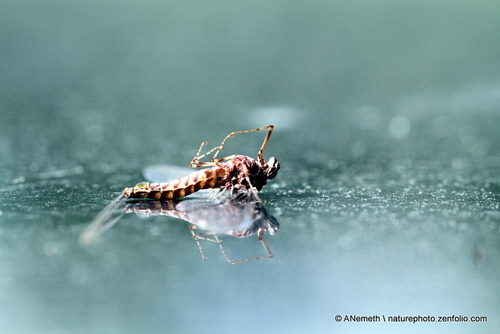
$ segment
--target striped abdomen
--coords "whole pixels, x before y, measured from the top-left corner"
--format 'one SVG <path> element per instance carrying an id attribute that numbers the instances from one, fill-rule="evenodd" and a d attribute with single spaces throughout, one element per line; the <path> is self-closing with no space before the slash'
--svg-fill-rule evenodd
<path id="1" fill-rule="evenodd" d="M 173 181 L 162 183 L 153 183 L 145 182 L 137 184 L 135 187 L 124 189 L 123 196 L 129 198 L 169 199 L 180 198 L 191 194 L 201 189 L 216 188 L 220 187 L 221 183 L 221 180 L 225 178 L 226 172 L 223 168 L 217 167 L 211 168 L 194 172 L 182 178 Z"/>

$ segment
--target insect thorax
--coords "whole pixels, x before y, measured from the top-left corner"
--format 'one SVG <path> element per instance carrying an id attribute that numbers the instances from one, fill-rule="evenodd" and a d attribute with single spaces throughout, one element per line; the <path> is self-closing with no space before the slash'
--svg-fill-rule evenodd
<path id="1" fill-rule="evenodd" d="M 239 155 L 220 165 L 226 170 L 227 184 L 238 188 L 240 187 L 255 188 L 260 191 L 266 183 L 267 177 L 264 171 L 266 166 L 262 166 L 257 160 L 246 156 Z"/>

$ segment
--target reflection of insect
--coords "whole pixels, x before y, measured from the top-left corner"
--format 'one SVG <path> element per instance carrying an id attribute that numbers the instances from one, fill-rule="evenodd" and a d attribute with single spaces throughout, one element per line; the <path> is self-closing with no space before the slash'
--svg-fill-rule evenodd
<path id="1" fill-rule="evenodd" d="M 162 183 L 142 182 L 131 188 L 127 188 L 97 216 L 87 229 L 82 234 L 80 239 L 83 244 L 89 244 L 118 221 L 124 213 L 133 212 L 154 215 L 167 215 L 177 217 L 192 222 L 191 232 L 198 244 L 201 253 L 204 258 L 198 239 L 210 240 L 218 243 L 227 261 L 231 263 L 238 263 L 250 260 L 273 257 L 272 253 L 263 238 L 264 234 L 268 229 L 272 235 L 278 229 L 279 225 L 275 218 L 267 214 L 258 195 L 258 191 L 265 185 L 267 180 L 275 177 L 281 166 L 273 156 L 266 164 L 262 154 L 266 147 L 274 127 L 270 125 L 265 127 L 252 130 L 233 132 L 224 138 L 220 145 L 201 155 L 201 151 L 207 142 L 202 143 L 197 153 L 188 167 L 211 167 L 206 169 L 200 170 L 173 181 Z M 263 245 L 269 256 L 234 262 L 228 259 L 217 236 L 220 232 L 238 237 L 244 237 L 257 233 L 258 239 Z M 257 160 L 241 155 L 233 155 L 217 160 L 217 155 L 223 150 L 225 141 L 236 134 L 253 132 L 268 129 L 265 139 L 257 155 Z M 185 197 L 202 189 L 219 189 L 215 202 L 214 196 L 180 201 L 172 201 L 172 199 Z M 112 218 L 115 211 L 125 200 L 137 202 L 127 204 L 119 216 Z M 215 151 L 210 162 L 203 162 L 199 160 Z M 195 235 L 193 230 L 198 227 L 209 231 Z M 141 199 L 157 200 L 155 201 L 136 201 Z"/>
<path id="2" fill-rule="evenodd" d="M 224 138 L 221 144 L 202 155 L 201 151 L 207 143 L 203 141 L 196 155 L 190 163 L 189 167 L 212 167 L 195 172 L 174 181 L 162 183 L 155 183 L 143 182 L 138 184 L 134 187 L 124 189 L 123 196 L 129 198 L 171 199 L 184 197 L 201 189 L 213 188 L 217 188 L 237 194 L 242 187 L 255 195 L 266 183 L 267 179 L 271 179 L 275 177 L 280 167 L 278 161 L 273 157 L 266 163 L 262 155 L 266 147 L 274 127 L 271 125 L 264 127 L 252 130 L 233 132 Z M 221 159 L 217 159 L 217 155 L 224 149 L 224 145 L 227 139 L 239 133 L 246 133 L 267 129 L 269 129 L 263 143 L 257 155 L 258 161 L 247 156 L 237 155 L 232 155 Z M 215 152 L 210 162 L 203 162 L 198 160 L 214 152 Z"/>
<path id="3" fill-rule="evenodd" d="M 144 216 L 164 215 L 182 219 L 191 223 L 190 230 L 193 237 L 196 241 L 202 258 L 207 260 L 200 245 L 199 240 L 206 240 L 218 243 L 224 257 L 229 263 L 234 264 L 259 259 L 272 258 L 273 255 L 262 235 L 268 230 L 273 236 L 279 227 L 279 223 L 273 216 L 269 215 L 261 203 L 247 197 L 243 199 L 230 199 L 222 203 L 215 202 L 208 199 L 195 199 L 179 201 L 172 200 L 162 201 L 157 200 L 149 201 L 137 201 L 127 203 L 124 209 L 125 213 L 134 212 L 139 215 Z M 256 233 L 268 256 L 252 258 L 234 262 L 228 258 L 222 246 L 222 240 L 217 234 L 225 234 L 240 238 L 251 236 Z M 196 228 L 207 230 L 207 232 L 195 233 Z"/>

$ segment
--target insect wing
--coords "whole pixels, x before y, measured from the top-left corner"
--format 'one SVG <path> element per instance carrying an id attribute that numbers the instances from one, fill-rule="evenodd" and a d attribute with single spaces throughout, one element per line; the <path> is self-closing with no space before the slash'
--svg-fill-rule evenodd
<path id="1" fill-rule="evenodd" d="M 254 218 L 255 206 L 252 202 L 245 205 L 235 204 L 230 200 L 226 200 L 222 203 L 214 204 L 214 200 L 198 200 L 194 199 L 182 201 L 176 205 L 176 210 L 186 213 L 189 218 L 189 222 L 197 226 L 201 229 L 208 230 L 217 234 L 229 234 L 238 237 L 243 237 L 251 235 L 255 233 L 254 228 Z"/>
<path id="2" fill-rule="evenodd" d="M 151 182 L 159 183 L 166 182 L 178 179 L 190 174 L 193 170 L 189 168 L 170 165 L 153 165 L 147 167 L 143 169 L 143 175 L 145 179 Z"/>

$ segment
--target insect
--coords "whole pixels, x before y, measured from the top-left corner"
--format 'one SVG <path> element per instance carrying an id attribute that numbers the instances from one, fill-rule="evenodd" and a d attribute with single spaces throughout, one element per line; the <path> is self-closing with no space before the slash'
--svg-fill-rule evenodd
<path id="1" fill-rule="evenodd" d="M 189 167 L 211 167 L 209 168 L 197 171 L 177 180 L 163 183 L 155 183 L 143 182 L 139 183 L 134 187 L 124 189 L 122 195 L 126 198 L 136 198 L 169 199 L 181 198 L 198 191 L 202 189 L 213 188 L 217 188 L 237 194 L 244 188 L 255 196 L 257 196 L 257 192 L 265 185 L 268 179 L 272 179 L 276 176 L 280 166 L 276 158 L 271 157 L 267 163 L 262 155 L 267 145 L 274 128 L 273 124 L 268 126 L 250 130 L 233 132 L 226 136 L 220 145 L 203 154 L 200 153 L 207 142 L 202 143 L 197 153 L 189 165 Z M 236 134 L 253 132 L 268 129 L 265 139 L 257 155 L 257 160 L 244 155 L 232 155 L 221 159 L 217 159 L 217 155 L 224 149 L 225 142 Z M 210 162 L 204 162 L 200 160 L 213 152 L 215 152 Z"/>
<path id="2" fill-rule="evenodd" d="M 232 132 L 223 139 L 220 145 L 203 154 L 202 149 L 207 143 L 203 142 L 188 167 L 208 167 L 173 181 L 161 183 L 142 182 L 131 188 L 127 188 L 101 212 L 81 235 L 79 240 L 86 245 L 91 244 L 93 240 L 112 226 L 126 213 L 133 212 L 149 215 L 169 215 L 192 222 L 191 232 L 198 245 L 201 255 L 205 258 L 198 240 L 210 240 L 218 243 L 226 260 L 231 263 L 238 263 L 250 260 L 274 257 L 262 236 L 268 229 L 272 235 L 280 227 L 275 218 L 267 214 L 258 195 L 258 193 L 268 180 L 276 176 L 281 166 L 273 156 L 266 162 L 263 157 L 263 153 L 269 141 L 274 127 L 270 125 L 251 130 Z M 257 233 L 259 239 L 269 256 L 235 262 L 228 259 L 217 236 L 220 232 L 238 237 L 245 237 Z M 227 140 L 237 134 L 259 131 L 264 129 L 268 130 L 257 156 L 257 160 L 244 155 L 233 155 L 219 159 L 217 157 Z M 218 189 L 217 195 L 195 200 L 178 200 L 203 189 Z M 115 211 L 124 201 L 128 202 L 120 215 L 112 218 Z M 209 162 L 199 161 L 212 153 L 215 153 Z M 195 234 L 194 230 L 198 227 L 209 231 Z M 145 202 L 140 200 L 150 200 Z"/>

